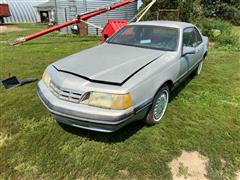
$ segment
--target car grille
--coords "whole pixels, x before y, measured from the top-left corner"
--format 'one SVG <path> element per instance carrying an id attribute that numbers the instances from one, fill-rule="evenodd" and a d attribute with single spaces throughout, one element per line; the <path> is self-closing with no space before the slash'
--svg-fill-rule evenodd
<path id="1" fill-rule="evenodd" d="M 81 94 L 68 91 L 69 90 L 64 90 L 56 85 L 52 82 L 50 82 L 50 91 L 58 98 L 62 100 L 63 100 L 76 103 L 80 103 L 81 95 Z"/>

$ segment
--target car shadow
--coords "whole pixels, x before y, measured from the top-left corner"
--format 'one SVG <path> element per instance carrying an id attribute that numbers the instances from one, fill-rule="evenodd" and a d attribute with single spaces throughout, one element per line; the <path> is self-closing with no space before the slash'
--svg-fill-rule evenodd
<path id="1" fill-rule="evenodd" d="M 115 132 L 111 133 L 106 133 L 98 132 L 82 129 L 75 127 L 63 124 L 59 124 L 63 129 L 64 130 L 72 134 L 90 139 L 91 140 L 108 143 L 116 143 L 125 141 L 141 129 L 146 126 L 147 127 L 144 123 L 144 119 L 141 120 L 137 121 L 136 121 L 127 125 L 124 127 Z M 169 102 L 171 103 L 172 100 L 177 97 L 179 93 L 183 90 L 194 77 L 194 75 L 190 74 L 184 81 L 171 92 L 171 96 Z"/>
<path id="2" fill-rule="evenodd" d="M 108 143 L 116 143 L 125 141 L 127 139 L 133 135 L 138 131 L 145 126 L 143 120 L 138 120 L 140 121 L 136 121 L 127 125 L 115 132 L 111 133 L 106 133 L 98 132 L 82 129 L 75 127 L 63 124 L 58 123 L 63 129 L 64 130 L 72 134 L 90 139 L 91 140 Z"/>

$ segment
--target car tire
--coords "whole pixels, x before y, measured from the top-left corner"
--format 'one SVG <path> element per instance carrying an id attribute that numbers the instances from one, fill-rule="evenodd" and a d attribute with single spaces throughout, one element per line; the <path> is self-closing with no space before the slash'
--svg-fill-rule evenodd
<path id="1" fill-rule="evenodd" d="M 198 67 L 196 69 L 194 74 L 196 75 L 200 75 L 202 70 L 203 62 L 205 61 L 202 60 L 198 65 Z"/>
<path id="2" fill-rule="evenodd" d="M 166 85 L 164 85 L 158 92 L 155 96 L 153 102 L 152 106 L 146 117 L 145 122 L 147 125 L 152 126 L 160 122 L 160 121 L 164 115 L 166 111 L 169 99 L 170 94 L 169 87 Z"/>

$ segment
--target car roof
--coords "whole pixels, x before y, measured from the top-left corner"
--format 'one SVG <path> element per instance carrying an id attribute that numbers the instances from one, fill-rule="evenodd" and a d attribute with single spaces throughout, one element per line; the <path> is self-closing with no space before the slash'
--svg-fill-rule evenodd
<path id="1" fill-rule="evenodd" d="M 159 21 L 143 21 L 131 23 L 128 25 L 145 25 L 160 26 L 169 27 L 183 29 L 187 27 L 193 27 L 194 25 L 190 23 L 183 22 L 173 21 L 167 21 L 161 20 Z"/>

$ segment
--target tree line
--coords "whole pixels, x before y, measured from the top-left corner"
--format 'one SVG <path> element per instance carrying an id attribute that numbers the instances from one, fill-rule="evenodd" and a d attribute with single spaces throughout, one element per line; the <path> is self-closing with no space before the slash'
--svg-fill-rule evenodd
<path id="1" fill-rule="evenodd" d="M 235 25 L 240 25 L 240 0 L 170 0 L 172 1 L 166 0 L 157 0 L 156 4 L 152 7 L 150 11 L 146 14 L 145 19 L 150 20 L 156 20 L 160 9 L 177 9 L 179 12 L 179 20 L 189 22 L 194 21 L 199 18 L 203 17 L 210 18 L 217 18 L 228 21 Z M 143 4 L 140 9 L 141 9 L 151 2 L 151 0 L 143 0 Z"/>

